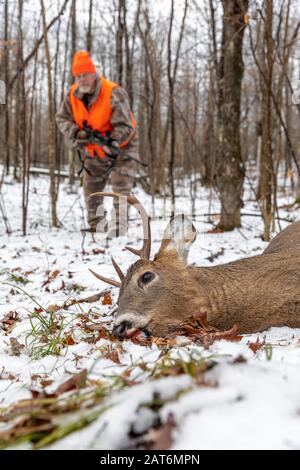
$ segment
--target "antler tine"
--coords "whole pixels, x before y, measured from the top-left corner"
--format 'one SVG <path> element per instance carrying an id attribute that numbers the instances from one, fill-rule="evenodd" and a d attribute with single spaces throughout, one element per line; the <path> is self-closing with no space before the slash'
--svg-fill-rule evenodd
<path id="1" fill-rule="evenodd" d="M 133 248 L 129 246 L 124 247 L 129 251 L 138 256 L 140 256 L 140 250 L 138 249 Z"/>
<path id="2" fill-rule="evenodd" d="M 121 269 L 116 262 L 112 256 L 111 255 L 111 260 L 114 267 L 121 281 L 123 281 L 125 279 L 125 275 L 123 273 Z"/>
<path id="3" fill-rule="evenodd" d="M 139 201 L 133 194 L 129 194 L 129 195 L 111 192 L 112 193 L 106 192 L 97 192 L 90 195 L 90 197 L 95 196 L 105 196 L 117 198 L 126 197 L 129 204 L 135 208 L 141 217 L 142 221 L 144 241 L 141 249 L 136 249 L 126 246 L 126 249 L 139 256 L 144 259 L 150 259 L 151 245 L 151 230 L 149 217 L 144 207 Z"/>
<path id="4" fill-rule="evenodd" d="M 119 288 L 121 287 L 121 282 L 113 280 L 114 279 L 105 278 L 107 277 L 102 276 L 90 269 L 88 270 L 98 279 L 104 282 Z"/>

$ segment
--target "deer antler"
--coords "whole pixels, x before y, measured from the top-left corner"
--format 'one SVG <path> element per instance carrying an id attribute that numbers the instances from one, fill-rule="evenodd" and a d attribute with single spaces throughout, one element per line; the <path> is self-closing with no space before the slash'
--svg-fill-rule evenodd
<path id="1" fill-rule="evenodd" d="M 144 240 L 143 245 L 141 249 L 135 249 L 131 247 L 127 246 L 126 247 L 129 251 L 139 256 L 143 259 L 150 259 L 151 245 L 151 235 L 150 220 L 148 214 L 143 206 L 136 197 L 132 194 L 127 195 L 118 193 L 110 192 L 112 193 L 104 192 L 97 192 L 90 195 L 90 197 L 95 196 L 106 196 L 116 198 L 126 197 L 129 204 L 135 208 L 141 217 L 143 226 L 143 236 Z M 113 264 L 119 275 L 120 268 L 117 269 L 117 264 L 115 261 Z"/>
<path id="2" fill-rule="evenodd" d="M 95 196 L 105 196 L 117 198 L 126 197 L 129 204 L 135 207 L 142 219 L 144 240 L 143 245 L 141 249 L 135 249 L 131 247 L 127 246 L 125 248 L 144 259 L 150 259 L 151 243 L 151 234 L 150 221 L 145 209 L 135 196 L 131 194 L 127 195 L 116 193 L 98 192 L 90 195 L 90 197 Z M 103 276 L 89 269 L 92 274 L 98 279 L 104 282 L 114 286 L 120 288 L 122 282 L 125 278 L 125 276 L 113 257 L 111 257 L 112 263 L 119 277 L 121 282 L 110 279 Z"/>
<path id="3" fill-rule="evenodd" d="M 110 279 L 103 276 L 97 273 L 90 269 L 89 269 L 92 274 L 98 279 L 104 282 L 114 286 L 117 287 L 121 287 L 121 284 L 125 277 L 121 269 L 117 264 L 113 257 L 111 257 L 112 263 L 121 281 L 121 282 Z"/>
<path id="4" fill-rule="evenodd" d="M 125 279 L 125 275 L 123 273 L 121 269 L 116 262 L 112 256 L 111 259 L 111 260 L 114 267 L 121 281 L 121 282 Z"/>
<path id="5" fill-rule="evenodd" d="M 98 279 L 104 282 L 119 288 L 121 287 L 121 282 L 117 281 L 116 281 L 112 279 L 107 278 L 97 273 L 90 269 L 88 270 Z"/>

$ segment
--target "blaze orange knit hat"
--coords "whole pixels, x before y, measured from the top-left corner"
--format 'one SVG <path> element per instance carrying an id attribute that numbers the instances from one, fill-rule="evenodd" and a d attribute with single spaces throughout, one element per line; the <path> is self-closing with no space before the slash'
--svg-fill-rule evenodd
<path id="1" fill-rule="evenodd" d="M 96 73 L 96 69 L 94 64 L 87 51 L 79 51 L 74 54 L 72 68 L 72 72 L 74 76 L 86 73 Z"/>

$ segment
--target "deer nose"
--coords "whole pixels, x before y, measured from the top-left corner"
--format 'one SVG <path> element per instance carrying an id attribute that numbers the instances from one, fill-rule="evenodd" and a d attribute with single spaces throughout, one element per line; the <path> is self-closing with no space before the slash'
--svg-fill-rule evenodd
<path id="1" fill-rule="evenodd" d="M 119 339 L 124 339 L 126 336 L 126 332 L 132 328 L 132 323 L 128 321 L 122 321 L 119 325 L 115 326 L 113 330 L 113 334 Z"/>

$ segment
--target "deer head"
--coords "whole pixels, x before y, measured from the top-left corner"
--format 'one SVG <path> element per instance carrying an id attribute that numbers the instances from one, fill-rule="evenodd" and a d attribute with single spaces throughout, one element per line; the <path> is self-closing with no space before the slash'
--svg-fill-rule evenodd
<path id="1" fill-rule="evenodd" d="M 172 219 L 165 230 L 160 248 L 154 259 L 150 261 L 151 241 L 151 232 L 149 218 L 141 203 L 132 195 L 127 195 L 127 202 L 136 208 L 142 218 L 144 237 L 144 242 L 141 249 L 137 250 L 130 247 L 125 247 L 141 258 L 128 269 L 126 276 L 112 257 L 112 262 L 121 281 L 106 278 L 90 270 L 100 280 L 120 288 L 119 296 L 117 302 L 118 306 L 115 318 L 114 331 L 119 338 L 129 338 L 138 330 L 158 336 L 167 336 L 177 329 L 188 313 L 193 314 L 199 312 L 199 286 L 190 273 L 195 269 L 190 267 L 186 264 L 189 249 L 196 237 L 196 230 L 190 220 L 182 214 L 177 216 Z M 118 198 L 125 195 L 103 192 L 94 194 Z M 197 300 L 194 298 L 197 292 Z"/>
<path id="2" fill-rule="evenodd" d="M 144 231 L 144 245 L 139 251 L 126 246 L 131 251 L 140 256 L 140 260 L 131 266 L 125 276 L 114 260 L 112 261 L 121 281 L 110 280 L 91 271 L 98 278 L 120 288 L 114 331 L 119 338 L 131 337 L 138 329 L 157 336 L 168 336 L 175 332 L 184 320 L 197 314 L 205 314 L 210 325 L 222 329 L 228 329 L 237 323 L 240 333 L 249 333 L 261 331 L 273 326 L 281 326 L 300 327 L 300 272 L 299 268 L 300 258 L 300 221 L 293 223 L 275 237 L 262 254 L 217 266 L 207 267 L 191 267 L 186 264 L 189 249 L 196 237 L 196 231 L 189 219 L 181 215 L 174 217 L 166 228 L 160 248 L 154 259 L 150 261 L 151 236 L 149 219 L 144 208 L 132 194 L 126 198 L 138 211 L 142 218 Z M 95 193 L 115 197 L 122 196 L 114 193 Z"/>

